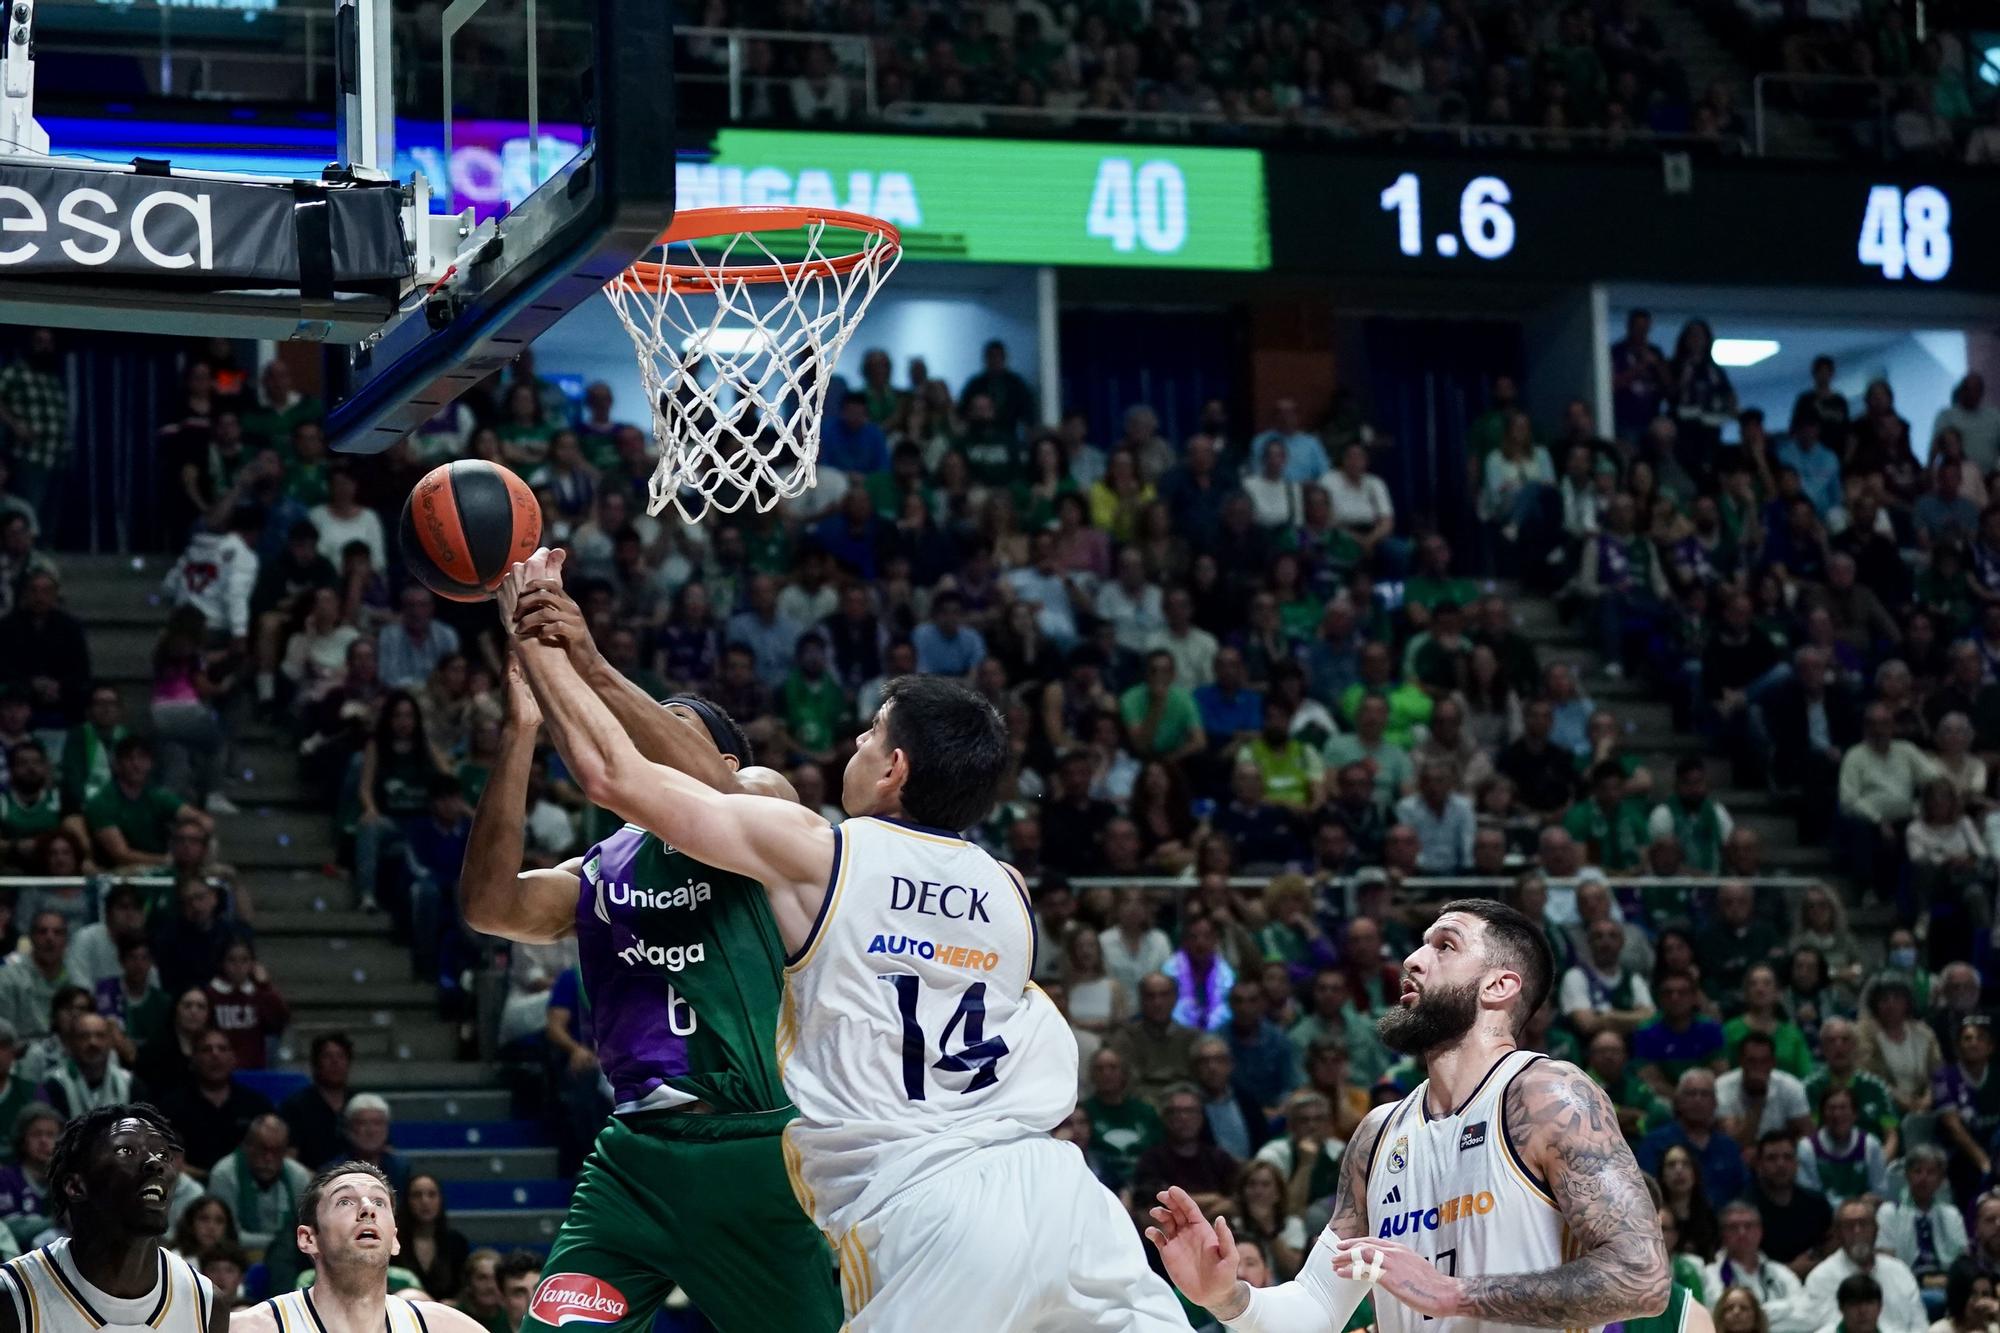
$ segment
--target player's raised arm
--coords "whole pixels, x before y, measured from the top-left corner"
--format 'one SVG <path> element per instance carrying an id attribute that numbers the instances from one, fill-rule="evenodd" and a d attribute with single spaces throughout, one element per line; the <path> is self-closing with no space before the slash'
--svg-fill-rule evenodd
<path id="1" fill-rule="evenodd" d="M 548 553 L 546 575 L 524 586 L 514 613 L 512 631 L 518 638 L 531 638 L 563 648 L 580 677 L 596 692 L 645 758 L 685 773 L 722 792 L 743 792 L 796 799 L 788 779 L 770 769 L 737 767 L 725 761 L 717 746 L 708 744 L 608 661 L 595 643 L 581 609 L 559 581 L 566 552 L 556 548 Z"/>
<path id="2" fill-rule="evenodd" d="M 1452 1278 L 1415 1252 L 1394 1242 L 1361 1238 L 1342 1240 L 1343 1272 L 1370 1247 L 1383 1258 L 1382 1288 L 1411 1309 L 1430 1317 L 1466 1317 L 1550 1329 L 1603 1324 L 1657 1315 L 1665 1309 L 1670 1293 L 1670 1271 L 1660 1228 L 1640 1171 L 1605 1093 L 1573 1064 L 1542 1059 L 1521 1072 L 1506 1090 L 1505 1121 L 1524 1160 L 1545 1179 L 1569 1234 L 1582 1251 L 1577 1258 L 1545 1271 Z"/>
<path id="3" fill-rule="evenodd" d="M 539 707 L 515 656 L 508 662 L 505 693 L 507 710 L 499 752 L 474 814 L 460 881 L 461 908 L 466 924 L 475 930 L 521 943 L 549 943 L 574 933 L 579 857 L 552 869 L 521 870 L 525 837 L 523 822 L 531 767 L 541 720 Z"/>
<path id="4" fill-rule="evenodd" d="M 1160 1252 L 1168 1274 L 1182 1293 L 1236 1333 L 1340 1333 L 1373 1285 L 1370 1279 L 1347 1276 L 1335 1269 L 1339 1238 L 1369 1236 L 1365 1184 L 1376 1144 L 1394 1106 L 1377 1107 L 1364 1118 L 1344 1154 L 1332 1213 L 1327 1227 L 1312 1248 L 1296 1280 L 1259 1290 L 1236 1277 L 1237 1251 L 1225 1218 L 1209 1224 L 1188 1194 L 1176 1186 L 1161 1194 L 1146 1235 Z"/>
<path id="5" fill-rule="evenodd" d="M 555 745 L 587 799 L 644 828 L 695 859 L 760 881 L 770 894 L 775 918 L 788 949 L 799 949 L 809 938 L 835 860 L 833 828 L 815 811 L 769 797 L 720 793 L 698 780 L 644 758 L 607 707 L 577 672 L 562 649 L 535 640 L 520 640 L 516 648 Z M 513 570 L 501 591 L 503 614 L 511 615 L 525 587 L 546 573 L 541 553 Z"/>

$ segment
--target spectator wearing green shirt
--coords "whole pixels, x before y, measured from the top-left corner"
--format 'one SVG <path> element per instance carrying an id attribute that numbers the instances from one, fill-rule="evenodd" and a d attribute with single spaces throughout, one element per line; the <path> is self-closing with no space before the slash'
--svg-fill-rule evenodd
<path id="1" fill-rule="evenodd" d="M 1639 868 L 1649 839 L 1646 811 L 1640 803 L 1625 798 L 1625 773 L 1617 762 L 1604 762 L 1593 768 L 1590 775 L 1591 797 L 1573 806 L 1565 817 L 1564 826 L 1573 838 L 1586 847 L 1589 861 L 1609 873 L 1622 873 Z"/>
<path id="2" fill-rule="evenodd" d="M 1759 963 L 1748 969 L 1743 980 L 1744 1011 L 1723 1024 L 1727 1058 L 1732 1065 L 1737 1062 L 1739 1048 L 1745 1036 L 1753 1031 L 1768 1035 L 1774 1043 L 1777 1068 L 1802 1080 L 1814 1071 L 1812 1055 L 1802 1031 L 1786 1017 L 1779 1003 L 1779 986 L 1775 971 L 1769 964 Z"/>
<path id="3" fill-rule="evenodd" d="M 1621 1131 L 1629 1142 L 1635 1144 L 1648 1131 L 1670 1118 L 1670 1107 L 1630 1066 L 1630 1053 L 1626 1036 L 1607 1027 L 1591 1037 L 1586 1053 L 1585 1071 L 1606 1093 L 1616 1110 Z"/>
<path id="4" fill-rule="evenodd" d="M 1413 627 L 1429 627 L 1438 606 L 1447 603 L 1461 609 L 1479 598 L 1480 590 L 1475 580 L 1452 575 L 1450 569 L 1452 554 L 1448 541 L 1440 534 L 1433 533 L 1422 540 L 1417 552 L 1416 569 L 1404 582 L 1403 597 L 1405 617 Z"/>
<path id="5" fill-rule="evenodd" d="M 1144 682 L 1126 689 L 1119 699 L 1120 718 L 1126 726 L 1134 753 L 1140 758 L 1175 763 L 1195 757 L 1205 751 L 1207 743 L 1198 708 L 1190 692 L 1175 683 L 1176 670 L 1173 655 L 1158 648 L 1147 655 Z"/>
<path id="6" fill-rule="evenodd" d="M 1164 1137 L 1162 1120 L 1153 1106 L 1130 1093 L 1124 1059 L 1108 1045 L 1097 1050 L 1090 1063 L 1091 1096 L 1080 1104 L 1091 1121 L 1092 1139 L 1100 1154 L 1108 1183 L 1121 1190 L 1129 1183 L 1133 1169 L 1141 1156 Z"/>
<path id="7" fill-rule="evenodd" d="M 0 792 L 0 864 L 11 863 L 26 869 L 36 850 L 39 839 L 62 823 L 62 802 L 51 776 L 47 753 L 39 741 L 28 739 L 17 742 L 6 751 L 9 786 Z"/>
<path id="8" fill-rule="evenodd" d="M 128 736 L 118 742 L 112 759 L 112 780 L 85 803 L 82 814 L 101 862 L 112 870 L 166 865 L 170 832 L 178 822 L 189 820 L 212 832 L 213 821 L 170 790 L 151 782 L 155 758 L 151 744 L 142 737 Z"/>
<path id="9" fill-rule="evenodd" d="M 1492 385 L 1490 406 L 1467 426 L 1465 439 L 1472 486 L 1477 487 L 1486 455 L 1498 449 L 1505 434 L 1508 422 L 1519 409 L 1519 396 L 1515 379 L 1509 375 L 1495 375 Z"/>
<path id="10" fill-rule="evenodd" d="M 1689 754 L 1676 763 L 1675 791 L 1652 810 L 1647 827 L 1652 839 L 1672 836 L 1678 840 L 1689 867 L 1703 873 L 1715 873 L 1721 868 L 1722 850 L 1734 825 L 1729 813 L 1710 795 L 1706 757 Z"/>
<path id="11" fill-rule="evenodd" d="M 116 687 L 100 683 L 91 688 L 84 721 L 67 732 L 61 752 L 60 786 L 65 809 L 78 810 L 111 780 L 111 761 L 116 745 L 128 734 L 124 722 L 122 700 Z"/>
<path id="12" fill-rule="evenodd" d="M 285 461 L 283 486 L 286 496 L 307 510 L 330 500 L 327 448 L 322 426 L 316 419 L 296 422 L 290 433 L 289 456 Z"/>
<path id="13" fill-rule="evenodd" d="M 1334 736 L 1326 745 L 1323 757 L 1329 767 L 1339 769 L 1358 762 L 1371 770 L 1376 804 L 1386 809 L 1414 789 L 1414 766 L 1405 747 L 1392 741 L 1387 734 L 1390 704 L 1381 697 L 1371 696 L 1362 700 L 1354 716 L 1354 734 Z"/>
<path id="14" fill-rule="evenodd" d="M 1844 1017 L 1829 1017 L 1820 1026 L 1820 1052 L 1824 1064 L 1805 1079 L 1804 1087 L 1809 1107 L 1818 1107 L 1825 1090 L 1843 1087 L 1852 1093 L 1859 1123 L 1882 1139 L 1884 1155 L 1894 1159 L 1898 1149 L 1900 1116 L 1892 1090 L 1879 1076 L 1860 1066 L 1860 1037 L 1856 1025 Z"/>
<path id="15" fill-rule="evenodd" d="M 318 398 L 294 390 L 290 368 L 282 359 L 274 358 L 260 371 L 260 389 L 258 410 L 244 414 L 243 427 L 247 434 L 274 445 L 291 438 L 295 426 L 302 421 L 317 421 L 324 417 L 324 410 Z"/>
<path id="16" fill-rule="evenodd" d="M 1360 679 L 1340 694 L 1337 708 L 1343 721 L 1358 729 L 1362 703 L 1369 698 L 1380 698 L 1388 708 L 1385 724 L 1386 733 L 1397 746 L 1407 749 L 1413 740 L 1415 728 L 1429 722 L 1434 708 L 1434 701 L 1421 687 L 1413 683 L 1398 684 L 1391 676 L 1392 657 L 1386 644 L 1371 642 L 1362 649 L 1359 660 Z"/>
<path id="17" fill-rule="evenodd" d="M 1465 632 L 1464 616 L 1459 603 L 1444 600 L 1435 607 L 1429 627 L 1413 636 L 1405 650 L 1403 672 L 1405 677 L 1440 695 L 1448 695 L 1463 689 L 1470 681 L 1470 660 L 1474 644 Z"/>
<path id="18" fill-rule="evenodd" d="M 849 711 L 845 693 L 827 668 L 827 652 L 824 638 L 816 632 L 802 636 L 795 651 L 795 666 L 780 691 L 780 705 L 794 748 L 812 762 L 824 764 L 832 760 L 835 747 Z"/>
<path id="19" fill-rule="evenodd" d="M 1696 937 L 1695 944 L 1701 974 L 1711 997 L 1725 1004 L 1733 1000 L 1752 966 L 1778 956 L 1783 945 L 1773 924 L 1755 915 L 1755 897 L 1749 884 L 1734 880 L 1718 885 L 1715 898 L 1716 919 Z"/>
<path id="20" fill-rule="evenodd" d="M 1263 775 L 1266 801 L 1295 810 L 1316 809 L 1324 798 L 1326 764 L 1320 753 L 1289 733 L 1295 711 L 1287 700 L 1274 696 L 1264 701 L 1262 730 L 1240 749 L 1238 762 L 1255 768 Z"/>
<path id="21" fill-rule="evenodd" d="M 1347 972 L 1337 967 L 1325 967 L 1314 975 L 1310 1010 L 1293 1024 L 1287 1034 L 1303 1061 L 1315 1042 L 1326 1040 L 1342 1043 L 1348 1054 L 1351 1079 L 1362 1086 L 1371 1086 L 1390 1065 L 1390 1056 L 1377 1035 L 1372 1015 L 1354 1005 Z"/>

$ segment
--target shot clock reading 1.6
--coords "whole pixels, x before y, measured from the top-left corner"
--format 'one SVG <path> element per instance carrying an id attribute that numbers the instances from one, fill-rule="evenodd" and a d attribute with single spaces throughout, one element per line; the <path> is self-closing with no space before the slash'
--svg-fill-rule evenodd
<path id="1" fill-rule="evenodd" d="M 1430 239 L 1435 254 L 1450 259 L 1465 250 L 1481 260 L 1501 260 L 1513 250 L 1516 238 L 1516 225 L 1508 206 L 1513 198 L 1509 185 L 1497 176 L 1481 175 L 1468 182 L 1460 194 L 1454 224 Z M 1419 178 L 1415 172 L 1403 172 L 1379 197 L 1381 210 L 1396 214 L 1398 248 L 1404 256 L 1419 257 L 1427 251 Z"/>

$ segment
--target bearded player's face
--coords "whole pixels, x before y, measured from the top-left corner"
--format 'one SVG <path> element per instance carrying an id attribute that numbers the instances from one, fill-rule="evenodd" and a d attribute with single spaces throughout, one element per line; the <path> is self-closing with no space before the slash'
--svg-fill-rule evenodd
<path id="1" fill-rule="evenodd" d="M 1397 1008 L 1378 1020 L 1378 1035 L 1390 1048 L 1406 1054 L 1419 1054 L 1455 1043 L 1470 1031 L 1479 1014 L 1479 993 L 1492 971 L 1478 946 L 1483 923 L 1455 912 L 1440 917 L 1426 933 L 1422 945 L 1405 959 L 1402 990 Z"/>

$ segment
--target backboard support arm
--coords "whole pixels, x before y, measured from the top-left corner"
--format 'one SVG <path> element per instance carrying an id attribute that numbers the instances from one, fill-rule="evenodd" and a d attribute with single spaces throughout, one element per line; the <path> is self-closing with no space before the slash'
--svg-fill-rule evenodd
<path id="1" fill-rule="evenodd" d="M 35 0 L 0 0 L 5 6 L 5 48 L 0 50 L 0 153 L 48 155 L 50 138 L 34 117 L 35 70 L 34 65 L 33 20 Z"/>
<path id="2" fill-rule="evenodd" d="M 392 0 L 337 0 L 335 29 L 338 165 L 362 179 L 389 179 L 394 175 L 396 154 L 394 88 L 392 72 Z"/>

